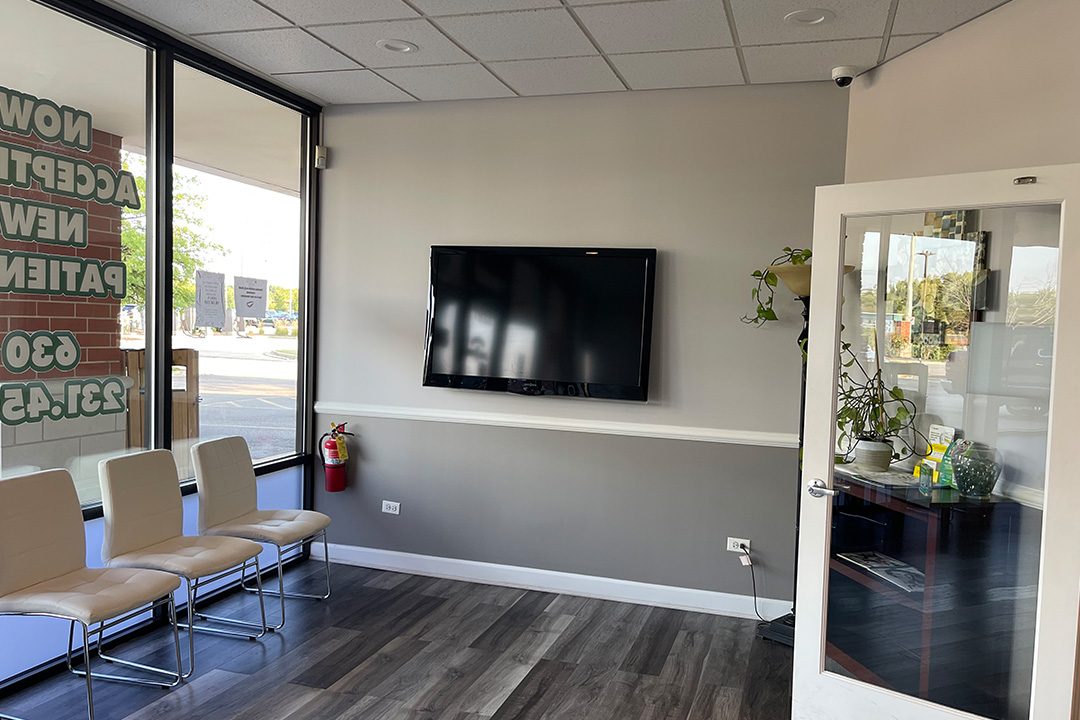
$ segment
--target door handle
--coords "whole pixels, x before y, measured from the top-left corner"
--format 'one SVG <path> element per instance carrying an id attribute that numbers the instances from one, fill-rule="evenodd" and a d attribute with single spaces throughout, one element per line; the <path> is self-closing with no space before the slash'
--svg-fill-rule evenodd
<path id="1" fill-rule="evenodd" d="M 834 496 L 837 494 L 837 490 L 828 488 L 824 482 L 820 479 L 814 479 L 807 484 L 807 490 L 810 496 L 815 498 L 819 498 L 827 496 Z"/>

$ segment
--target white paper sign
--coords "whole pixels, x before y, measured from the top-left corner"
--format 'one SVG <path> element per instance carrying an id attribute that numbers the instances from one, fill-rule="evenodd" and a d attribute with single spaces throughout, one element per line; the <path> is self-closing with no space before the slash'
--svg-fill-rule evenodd
<path id="1" fill-rule="evenodd" d="M 225 326 L 225 274 L 200 270 L 196 270 L 196 301 L 195 305 L 197 326 L 219 328 Z"/>
<path id="2" fill-rule="evenodd" d="M 234 299 L 237 316 L 248 318 L 265 318 L 267 307 L 267 280 L 241 277 L 237 276 L 234 280 Z"/>

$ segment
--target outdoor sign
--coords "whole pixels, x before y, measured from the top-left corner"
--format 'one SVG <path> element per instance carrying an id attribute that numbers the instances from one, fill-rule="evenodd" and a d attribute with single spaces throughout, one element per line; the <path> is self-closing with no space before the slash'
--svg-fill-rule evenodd
<path id="1" fill-rule="evenodd" d="M 237 316 L 247 318 L 262 318 L 266 316 L 267 306 L 267 280 L 242 277 L 236 276 L 234 280 L 234 300 Z"/>
<path id="2" fill-rule="evenodd" d="M 195 325 L 202 327 L 222 328 L 225 324 L 225 274 L 196 269 Z"/>
<path id="3" fill-rule="evenodd" d="M 133 174 L 79 158 L 12 143 L 0 142 L 0 186 L 28 189 L 36 185 L 42 192 L 83 202 L 137 209 L 142 206 Z M 46 296 L 121 299 L 127 295 L 125 263 L 77 256 L 0 249 L 0 294 L 27 293 Z M 71 378 L 62 382 L 35 380 L 0 383 L 0 423 L 10 425 L 126 412 L 126 383 L 124 377 Z M 45 99 L 0 87 L 0 130 L 85 152 L 93 148 L 92 118 L 89 113 Z M 0 234 L 9 241 L 35 243 L 81 249 L 88 247 L 88 213 L 83 209 L 0 196 Z M 27 372 L 74 372 L 83 354 L 74 333 L 65 330 L 28 332 L 18 329 L 7 332 L 0 347 L 0 363 L 14 376 Z"/>

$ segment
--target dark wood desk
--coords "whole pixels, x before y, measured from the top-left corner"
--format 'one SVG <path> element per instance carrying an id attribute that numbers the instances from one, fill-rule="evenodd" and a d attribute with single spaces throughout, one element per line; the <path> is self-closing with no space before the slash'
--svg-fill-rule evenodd
<path id="1" fill-rule="evenodd" d="M 943 488 L 924 496 L 916 486 L 884 486 L 837 472 L 831 543 L 827 657 L 856 679 L 994 718 L 1009 718 L 1009 697 L 1030 684 L 1030 656 L 1025 667 L 1018 659 L 1033 640 L 1034 596 L 1026 597 L 1026 588 L 1036 586 L 1041 513 L 1002 496 L 981 500 L 964 499 L 955 489 Z M 908 592 L 839 557 L 840 553 L 874 550 L 911 565 L 925 574 L 924 591 Z M 991 640 L 977 639 L 982 628 Z"/>

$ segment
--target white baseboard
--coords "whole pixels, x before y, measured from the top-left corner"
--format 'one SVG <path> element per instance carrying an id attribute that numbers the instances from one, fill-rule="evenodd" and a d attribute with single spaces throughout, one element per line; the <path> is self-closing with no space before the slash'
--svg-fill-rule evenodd
<path id="1" fill-rule="evenodd" d="M 351 565 L 486 584 L 493 584 L 610 600 L 746 618 L 756 618 L 753 596 L 661 585 L 556 571 L 425 555 L 338 544 L 329 544 L 330 561 Z M 758 609 L 765 618 L 780 617 L 791 610 L 791 601 L 762 598 L 758 600 Z M 322 545 L 313 543 L 311 549 L 313 557 L 322 558 Z"/>

